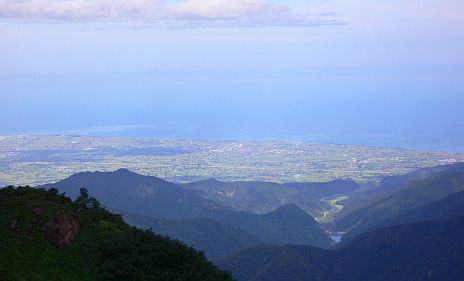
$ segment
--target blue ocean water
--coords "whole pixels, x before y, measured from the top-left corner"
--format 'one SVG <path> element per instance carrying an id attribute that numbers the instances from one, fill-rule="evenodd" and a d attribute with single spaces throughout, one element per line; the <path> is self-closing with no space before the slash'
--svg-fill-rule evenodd
<path id="1" fill-rule="evenodd" d="M 17 134 L 74 134 L 141 137 L 171 137 L 201 139 L 267 139 L 300 140 L 325 143 L 345 143 L 365 145 L 464 152 L 464 122 L 462 116 L 464 108 L 464 82 L 460 79 L 449 79 L 425 76 L 394 78 L 381 73 L 371 77 L 363 72 L 352 76 L 345 74 L 327 77 L 323 73 L 302 75 L 301 71 L 296 74 L 268 73 L 264 75 L 226 74 L 214 76 L 210 73 L 190 73 L 172 78 L 174 74 L 140 73 L 50 77 L 10 77 L 1 79 L 3 112 L 0 122 L 0 135 Z"/>

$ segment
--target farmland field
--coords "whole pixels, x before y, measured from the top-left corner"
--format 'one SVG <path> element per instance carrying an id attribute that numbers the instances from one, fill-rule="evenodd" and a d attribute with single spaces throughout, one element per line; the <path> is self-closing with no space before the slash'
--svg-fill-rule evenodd
<path id="1" fill-rule="evenodd" d="M 142 174 L 157 176 L 167 180 L 181 182 L 210 178 L 229 181 L 240 180 L 257 180 L 283 182 L 326 181 L 337 178 L 351 178 L 358 181 L 375 181 L 387 175 L 400 174 L 424 167 L 464 161 L 464 154 L 458 154 L 348 145 L 321 144 L 301 142 L 281 141 L 211 141 L 172 139 L 153 139 L 54 135 L 56 136 L 8 136 L 0 137 L 0 184 L 24 184 L 34 185 L 52 182 L 81 171 L 109 171 L 121 168 L 127 168 Z"/>

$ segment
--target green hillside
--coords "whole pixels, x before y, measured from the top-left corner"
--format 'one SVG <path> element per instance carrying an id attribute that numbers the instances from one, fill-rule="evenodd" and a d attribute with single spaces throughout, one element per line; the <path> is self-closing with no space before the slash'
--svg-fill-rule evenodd
<path id="1" fill-rule="evenodd" d="M 258 245 L 263 244 L 261 240 L 239 228 L 233 227 L 229 225 L 219 223 L 213 220 L 206 218 L 196 218 L 177 220 L 156 218 L 134 214 L 123 214 L 124 220 L 128 223 L 143 229 L 151 229 L 154 233 L 176 239 L 181 241 L 187 245 L 191 246 L 198 250 L 203 251 L 208 258 L 215 259 L 237 251 L 246 248 Z"/>
<path id="2" fill-rule="evenodd" d="M 327 182 L 319 182 L 287 183 L 281 184 L 273 182 L 247 181 L 242 181 L 226 182 L 210 179 L 184 184 L 181 185 L 186 189 L 195 191 L 199 195 L 204 198 L 215 202 L 221 205 L 227 206 L 236 211 L 244 211 L 256 214 L 264 214 L 275 210 L 285 204 L 289 203 L 293 203 L 297 205 L 302 209 L 313 216 L 317 216 L 322 212 L 330 209 L 330 204 L 320 200 L 321 198 L 351 192 L 361 187 L 357 183 L 351 180 L 346 180 L 340 179 Z"/>
<path id="3" fill-rule="evenodd" d="M 404 214 L 397 217 L 394 217 L 386 221 L 377 228 L 384 227 L 393 225 L 404 224 L 408 224 L 416 222 L 425 221 L 444 221 L 453 219 L 464 216 L 464 192 L 458 192 L 438 201 L 434 201 L 426 205 L 412 210 Z"/>
<path id="4" fill-rule="evenodd" d="M 22 187 L 17 188 L 9 187 L 0 190 L 0 280 L 22 280 L 26 281 L 41 280 L 122 280 L 126 281 L 135 280 L 180 280 L 232 280 L 229 274 L 218 269 L 205 258 L 203 254 L 176 241 L 131 227 L 123 222 L 120 216 L 112 214 L 99 207 L 99 203 L 91 197 L 84 196 L 73 202 L 68 198 L 57 193 L 55 189 L 47 190 Z"/>
<path id="5" fill-rule="evenodd" d="M 231 270 L 235 278 L 240 281 L 411 281 L 454 281 L 461 280 L 464 273 L 464 245 L 462 241 L 464 237 L 464 216 L 456 219 L 439 222 L 420 222 L 404 225 L 397 225 L 362 234 L 344 248 L 333 250 L 325 250 L 302 245 L 262 246 L 246 249 L 216 261 L 221 268 Z"/>
<path id="6" fill-rule="evenodd" d="M 460 169 L 464 168 L 464 163 L 456 163 L 454 164 L 442 165 L 424 168 L 402 175 L 396 175 L 387 177 L 381 180 L 381 184 L 380 189 L 393 189 L 400 188 L 406 185 L 411 182 L 420 180 L 424 180 L 438 174 L 443 172 L 448 171 L 455 169 Z"/>
<path id="7" fill-rule="evenodd" d="M 223 224 L 227 224 L 243 230 L 256 237 L 267 244 L 283 245 L 287 244 L 308 245 L 321 248 L 330 248 L 334 243 L 331 238 L 327 235 L 313 217 L 304 211 L 295 204 L 286 204 L 272 212 L 260 215 L 256 215 L 243 212 L 231 212 L 225 211 L 212 213 L 210 218 Z"/>
<path id="8" fill-rule="evenodd" d="M 366 208 L 360 209 L 336 221 L 337 227 L 342 230 L 346 230 L 349 232 L 343 238 L 345 242 L 350 240 L 359 234 L 377 225 L 380 225 L 388 219 L 401 215 L 413 209 L 444 198 L 451 194 L 464 190 L 464 168 L 456 168 L 436 175 L 424 180 L 413 181 L 403 188 L 389 196 L 381 199 Z"/>
<path id="9" fill-rule="evenodd" d="M 112 172 L 80 172 L 58 182 L 41 186 L 45 189 L 55 188 L 61 192 L 65 192 L 68 197 L 75 198 L 78 196 L 80 188 L 84 187 L 101 201 L 103 206 L 121 211 L 165 218 L 177 219 L 198 217 L 220 208 L 211 201 L 202 198 L 184 190 L 175 184 L 156 177 L 137 174 L 126 169 L 119 169 Z"/>

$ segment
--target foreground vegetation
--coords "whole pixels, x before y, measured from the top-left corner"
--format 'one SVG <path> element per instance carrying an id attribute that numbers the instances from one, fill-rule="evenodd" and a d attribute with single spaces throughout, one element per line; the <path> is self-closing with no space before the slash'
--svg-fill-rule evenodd
<path id="1" fill-rule="evenodd" d="M 8 187 L 0 190 L 0 280 L 115 280 L 127 281 L 138 280 L 180 281 L 185 280 L 232 280 L 230 274 L 219 270 L 205 258 L 203 254 L 177 241 L 156 235 L 149 231 L 142 231 L 125 224 L 119 215 L 112 214 L 100 207 L 98 201 L 82 190 L 81 195 L 73 202 L 55 189 L 48 190 L 25 187 Z"/>

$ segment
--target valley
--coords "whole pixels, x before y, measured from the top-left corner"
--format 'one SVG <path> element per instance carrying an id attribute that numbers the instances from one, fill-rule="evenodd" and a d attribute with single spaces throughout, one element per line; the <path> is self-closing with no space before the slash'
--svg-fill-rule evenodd
<path id="1" fill-rule="evenodd" d="M 349 195 L 336 195 L 335 197 L 323 198 L 321 198 L 321 201 L 325 202 L 331 207 L 327 210 L 323 211 L 317 216 L 315 218 L 318 222 L 322 224 L 326 223 L 330 223 L 334 221 L 336 215 L 342 211 L 343 209 L 343 205 L 338 202 L 344 200 L 349 200 Z"/>

